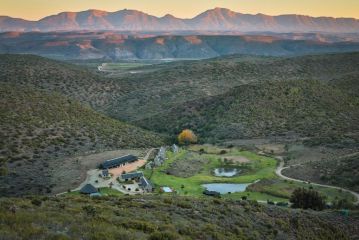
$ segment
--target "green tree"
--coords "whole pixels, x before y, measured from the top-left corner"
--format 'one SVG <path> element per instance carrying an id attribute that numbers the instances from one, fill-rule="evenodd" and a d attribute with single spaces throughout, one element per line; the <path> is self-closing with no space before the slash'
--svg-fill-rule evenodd
<path id="1" fill-rule="evenodd" d="M 290 198 L 290 202 L 292 203 L 292 207 L 295 208 L 311 209 L 316 210 L 323 210 L 325 206 L 325 201 L 323 196 L 322 196 L 316 191 L 309 189 L 301 188 L 297 188 L 299 189 L 295 189 Z"/>

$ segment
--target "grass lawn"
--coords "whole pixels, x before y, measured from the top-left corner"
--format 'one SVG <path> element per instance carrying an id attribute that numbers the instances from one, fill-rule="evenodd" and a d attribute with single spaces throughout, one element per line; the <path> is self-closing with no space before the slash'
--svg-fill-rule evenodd
<path id="1" fill-rule="evenodd" d="M 151 176 L 151 181 L 158 186 L 168 186 L 173 188 L 181 195 L 201 196 L 204 189 L 201 184 L 217 182 L 215 183 L 251 183 L 257 180 L 265 178 L 271 179 L 276 177 L 274 172 L 276 165 L 276 160 L 249 152 L 232 149 L 231 151 L 220 156 L 213 154 L 202 154 L 191 152 L 195 158 L 203 158 L 208 160 L 208 164 L 205 165 L 201 171 L 193 176 L 186 178 L 178 177 L 166 174 L 166 169 L 175 161 L 180 161 L 190 152 L 186 150 L 182 150 L 178 153 L 174 155 L 173 153 L 167 152 L 168 161 L 167 159 L 163 165 L 155 169 L 151 175 L 151 170 L 146 170 L 145 172 L 146 176 Z M 241 175 L 231 178 L 216 177 L 212 173 L 214 168 L 225 166 L 222 160 L 221 162 L 221 157 L 225 157 L 227 155 L 234 156 L 236 155 L 245 157 L 251 160 L 250 163 L 238 165 L 237 166 L 245 168 L 246 172 Z M 181 188 L 183 184 L 184 188 Z"/>
<path id="2" fill-rule="evenodd" d="M 123 193 L 115 189 L 109 188 L 100 188 L 100 192 L 101 194 L 107 196 L 105 195 L 112 196 L 120 196 L 124 195 Z"/>
<path id="3" fill-rule="evenodd" d="M 296 188 L 302 187 L 309 188 L 309 184 L 285 181 L 281 179 L 274 173 L 277 165 L 277 160 L 269 157 L 258 155 L 254 153 L 234 148 L 229 149 L 221 148 L 209 145 L 195 145 L 181 150 L 176 155 L 169 151 L 167 153 L 167 159 L 163 165 L 153 170 L 145 170 L 145 175 L 150 178 L 151 182 L 155 184 L 157 190 L 162 186 L 167 186 L 172 188 L 177 191 L 177 194 L 182 195 L 201 197 L 205 197 L 202 193 L 204 189 L 201 185 L 208 183 L 252 183 L 258 180 L 263 180 L 258 183 L 249 186 L 245 192 L 226 194 L 222 195 L 223 198 L 230 199 L 239 199 L 243 196 L 247 196 L 248 199 L 266 201 L 268 200 L 277 202 L 284 201 L 288 201 L 291 194 Z M 188 161 L 188 155 L 192 159 L 207 160 L 207 163 L 196 173 L 189 177 L 181 177 L 176 174 L 176 176 L 168 174 L 168 169 L 172 168 L 171 164 L 177 161 Z M 348 193 L 328 188 L 312 186 L 314 190 L 318 191 L 327 198 L 327 201 L 331 201 L 337 198 L 341 199 L 346 198 L 353 201 L 355 197 Z M 231 166 L 243 169 L 243 172 L 237 176 L 229 178 L 213 176 L 213 170 L 217 167 Z M 233 158 L 240 157 L 251 161 L 244 163 L 230 163 L 222 161 L 227 156 Z M 185 167 L 192 167 L 190 165 Z"/>
<path id="4" fill-rule="evenodd" d="M 104 196 L 122 196 L 123 194 L 122 192 L 115 190 L 117 189 L 105 188 L 100 188 L 100 193 Z M 67 195 L 71 195 L 76 196 L 76 195 L 80 195 L 82 194 L 78 191 L 73 191 L 65 194 Z"/>
<path id="5" fill-rule="evenodd" d="M 317 186 L 309 184 L 283 180 L 281 179 L 276 179 L 269 181 L 263 181 L 256 184 L 251 185 L 248 189 L 250 191 L 258 192 L 281 198 L 289 199 L 293 191 L 297 188 L 311 188 L 316 191 L 320 192 L 322 195 L 326 197 L 326 201 L 331 202 L 336 199 L 347 199 L 350 201 L 355 201 L 355 197 L 352 194 L 335 189 Z"/>
<path id="6" fill-rule="evenodd" d="M 116 71 L 127 70 L 136 68 L 145 66 L 150 65 L 150 64 L 138 62 L 121 62 L 119 63 L 106 63 L 105 68 L 104 66 L 103 70 L 108 71 Z"/>

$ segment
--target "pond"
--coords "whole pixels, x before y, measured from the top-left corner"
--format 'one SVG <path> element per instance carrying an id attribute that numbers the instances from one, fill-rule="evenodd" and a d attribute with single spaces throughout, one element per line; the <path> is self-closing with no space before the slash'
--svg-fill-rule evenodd
<path id="1" fill-rule="evenodd" d="M 218 192 L 221 194 L 226 194 L 230 192 L 232 193 L 237 192 L 244 192 L 246 189 L 251 183 L 238 184 L 230 183 L 212 183 L 210 184 L 203 184 L 202 186 L 206 188 L 209 191 L 213 191 Z"/>
<path id="2" fill-rule="evenodd" d="M 214 171 L 214 175 L 218 177 L 232 177 L 238 175 L 241 171 L 240 169 L 234 168 L 216 168 Z"/>

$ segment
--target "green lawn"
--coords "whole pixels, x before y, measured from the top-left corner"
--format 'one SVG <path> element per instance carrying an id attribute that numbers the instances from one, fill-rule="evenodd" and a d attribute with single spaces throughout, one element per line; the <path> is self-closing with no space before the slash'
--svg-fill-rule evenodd
<path id="1" fill-rule="evenodd" d="M 208 145 L 195 145 L 186 149 L 181 149 L 180 153 L 174 154 L 168 150 L 167 154 L 168 160 L 165 161 L 164 165 L 153 170 L 145 170 L 145 175 L 150 178 L 151 182 L 155 184 L 158 190 L 160 186 L 168 186 L 176 190 L 179 195 L 183 195 L 200 197 L 204 197 L 202 193 L 204 189 L 201 185 L 207 183 L 252 183 L 258 180 L 263 180 L 251 186 L 244 192 L 240 193 L 235 193 L 222 195 L 223 198 L 230 199 L 239 199 L 243 196 L 247 196 L 248 199 L 265 201 L 269 200 L 277 202 L 282 201 L 288 201 L 293 190 L 299 187 L 310 188 L 309 184 L 300 183 L 285 181 L 276 176 L 275 169 L 277 165 L 277 161 L 272 158 L 258 155 L 254 153 L 234 148 L 226 149 Z M 167 174 L 166 170 L 170 168 L 171 164 L 177 161 L 186 161 L 186 155 L 191 152 L 191 157 L 198 158 L 207 159 L 208 163 L 203 166 L 202 170 L 190 177 L 185 178 Z M 216 177 L 212 173 L 215 168 L 222 167 L 226 164 L 223 160 L 227 156 L 240 156 L 248 159 L 251 162 L 233 164 L 230 166 L 235 166 L 243 169 L 243 173 L 238 176 L 230 178 Z M 331 201 L 337 198 L 346 198 L 350 200 L 355 200 L 351 194 L 328 188 L 312 186 L 314 190 L 318 191 L 327 198 L 327 201 Z M 227 151 L 223 154 L 219 154 L 223 150 Z M 200 154 L 200 149 L 202 149 L 203 154 Z"/>
<path id="2" fill-rule="evenodd" d="M 347 199 L 350 201 L 355 201 L 355 197 L 352 194 L 335 189 L 317 186 L 309 184 L 283 180 L 281 179 L 276 179 L 271 181 L 266 181 L 255 184 L 249 187 L 249 191 L 259 192 L 273 196 L 281 198 L 289 199 L 293 191 L 297 188 L 311 188 L 319 192 L 326 197 L 326 201 L 331 202 L 336 199 Z"/>
<path id="3" fill-rule="evenodd" d="M 266 157 L 257 155 L 253 153 L 245 151 L 233 150 L 229 153 L 227 155 L 234 156 L 236 155 L 245 157 L 251 160 L 250 163 L 243 165 L 247 172 L 237 177 L 229 178 L 216 177 L 211 174 L 214 168 L 223 166 L 223 164 L 220 160 L 220 157 L 225 157 L 226 155 L 202 154 L 194 153 L 196 157 L 208 159 L 209 163 L 205 165 L 201 172 L 191 177 L 184 178 L 166 174 L 165 171 L 174 161 L 181 161 L 181 160 L 187 152 L 187 150 L 182 150 L 176 155 L 168 151 L 167 153 L 168 160 L 166 160 L 164 165 L 154 170 L 151 177 L 151 181 L 158 186 L 168 186 L 174 188 L 179 194 L 197 196 L 202 196 L 203 189 L 200 184 L 216 182 L 219 183 L 250 183 L 260 179 L 266 178 L 270 179 L 275 177 L 274 170 L 276 166 L 276 160 Z M 146 169 L 145 173 L 147 176 L 151 176 L 151 171 Z M 183 189 L 180 187 L 184 185 Z"/>
<path id="4" fill-rule="evenodd" d="M 136 68 L 151 65 L 147 63 L 135 62 L 120 62 L 118 63 L 106 63 L 106 65 L 103 69 L 103 70 L 108 71 L 116 71 L 127 70 Z"/>
<path id="5" fill-rule="evenodd" d="M 108 188 L 100 188 L 100 193 L 104 196 L 119 196 L 123 195 L 123 193 L 114 189 Z M 73 191 L 71 192 L 65 194 L 67 195 L 80 195 L 80 192 L 78 191 Z"/>

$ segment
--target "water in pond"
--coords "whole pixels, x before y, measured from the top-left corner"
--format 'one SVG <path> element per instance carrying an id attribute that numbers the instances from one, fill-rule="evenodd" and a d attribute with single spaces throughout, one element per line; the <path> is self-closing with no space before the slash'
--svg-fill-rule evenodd
<path id="1" fill-rule="evenodd" d="M 214 175 L 218 177 L 232 177 L 236 175 L 240 172 L 240 169 L 234 168 L 216 168 L 214 171 Z"/>
<path id="2" fill-rule="evenodd" d="M 243 192 L 246 190 L 247 186 L 251 184 L 251 183 L 240 184 L 224 183 L 212 183 L 210 184 L 203 184 L 202 186 L 206 188 L 209 191 L 215 191 L 220 193 L 221 194 L 226 194 L 230 192 L 232 193 L 237 192 Z"/>

